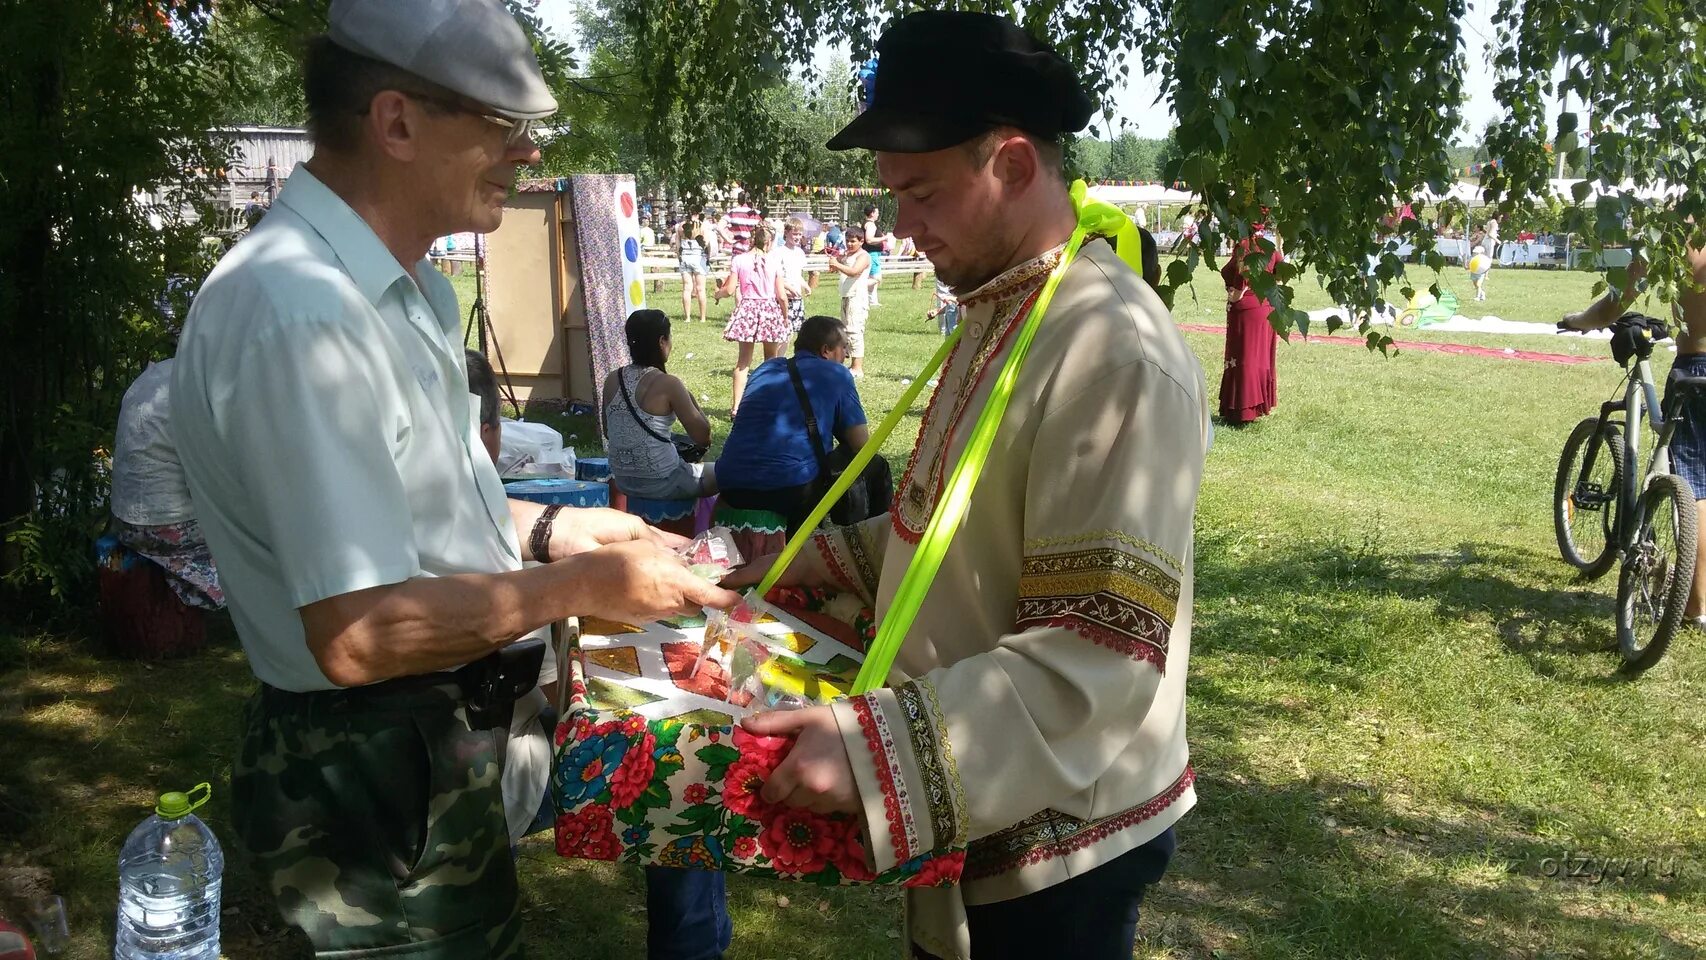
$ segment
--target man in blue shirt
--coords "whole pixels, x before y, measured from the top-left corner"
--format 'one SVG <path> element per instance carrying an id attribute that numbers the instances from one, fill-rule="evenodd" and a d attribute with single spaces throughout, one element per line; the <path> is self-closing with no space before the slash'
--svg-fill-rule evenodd
<path id="1" fill-rule="evenodd" d="M 804 411 L 790 372 L 790 361 L 797 369 L 818 426 L 822 455 L 829 455 L 838 439 L 849 454 L 869 441 L 867 422 L 852 376 L 845 366 L 846 336 L 840 320 L 820 314 L 806 319 L 796 340 L 794 358 L 777 357 L 765 362 L 750 375 L 740 409 L 718 461 L 722 501 L 734 508 L 771 510 L 785 517 L 791 534 L 815 505 L 810 493 L 823 459 L 810 445 Z"/>

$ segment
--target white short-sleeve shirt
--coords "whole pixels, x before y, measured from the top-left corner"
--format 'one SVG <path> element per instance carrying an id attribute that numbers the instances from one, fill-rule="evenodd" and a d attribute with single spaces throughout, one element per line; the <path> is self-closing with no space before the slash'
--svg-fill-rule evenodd
<path id="1" fill-rule="evenodd" d="M 448 281 L 423 258 L 412 279 L 367 224 L 338 196 L 300 165 L 260 226 L 226 255 L 199 292 L 181 338 L 172 385 L 173 430 L 203 531 L 220 571 L 236 626 L 256 677 L 290 692 L 333 688 L 307 648 L 298 608 L 337 595 L 414 578 L 520 569 L 520 549 L 501 481 L 478 437 L 479 401 L 468 392 L 456 297 Z"/>
<path id="2" fill-rule="evenodd" d="M 170 384 L 173 359 L 151 363 L 124 393 L 116 431 L 110 499 L 112 512 L 120 521 L 140 526 L 175 524 L 194 519 L 194 508 L 171 433 Z"/>

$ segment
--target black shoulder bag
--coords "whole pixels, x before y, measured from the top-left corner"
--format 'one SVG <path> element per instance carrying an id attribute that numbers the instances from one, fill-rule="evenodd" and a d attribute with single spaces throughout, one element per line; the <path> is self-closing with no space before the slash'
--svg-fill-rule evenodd
<path id="1" fill-rule="evenodd" d="M 696 444 L 692 439 L 684 434 L 675 434 L 666 437 L 654 431 L 638 412 L 620 369 L 617 373 L 618 385 L 626 405 L 636 422 L 647 434 L 660 441 L 672 444 L 683 461 L 687 463 L 699 463 L 708 451 L 709 446 Z"/>
<path id="2" fill-rule="evenodd" d="M 838 525 L 849 525 L 889 511 L 892 494 L 890 489 L 888 464 L 879 454 L 867 466 L 859 481 L 853 484 L 830 511 L 830 521 Z M 840 444 L 830 453 L 824 453 L 819 427 L 795 359 L 790 356 L 786 362 L 804 416 L 808 439 L 819 467 L 817 475 L 809 486 L 808 502 L 818 502 L 845 470 L 855 452 Z"/>

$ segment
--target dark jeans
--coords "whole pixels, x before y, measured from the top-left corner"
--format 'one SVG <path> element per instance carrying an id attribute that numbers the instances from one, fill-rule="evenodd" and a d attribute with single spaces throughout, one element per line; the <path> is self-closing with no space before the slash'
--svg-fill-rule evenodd
<path id="1" fill-rule="evenodd" d="M 1160 879 L 1177 846 L 1171 827 L 1151 841 L 1084 874 L 1032 894 L 1011 900 L 966 907 L 973 960 L 1032 960 L 1039 957 L 1058 957 L 1076 960 L 1129 960 L 1133 953 L 1139 910 L 1146 888 Z M 915 960 L 938 960 L 914 945 Z"/>
<path id="2" fill-rule="evenodd" d="M 648 921 L 647 960 L 720 960 L 732 941 L 732 924 L 727 911 L 725 874 L 714 871 L 657 867 L 646 867 Z"/>

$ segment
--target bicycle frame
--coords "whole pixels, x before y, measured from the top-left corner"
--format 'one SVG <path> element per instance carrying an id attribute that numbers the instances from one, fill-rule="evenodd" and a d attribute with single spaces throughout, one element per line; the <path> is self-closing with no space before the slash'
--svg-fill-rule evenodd
<path id="1" fill-rule="evenodd" d="M 1644 421 L 1654 432 L 1656 441 L 1646 470 L 1638 474 L 1631 468 L 1624 469 L 1614 534 L 1618 547 L 1625 551 L 1633 547 L 1643 518 L 1638 516 L 1639 502 L 1651 476 L 1670 472 L 1669 447 L 1679 421 L 1665 417 L 1648 359 L 1641 357 L 1628 378 L 1623 400 L 1608 400 L 1602 406 L 1600 422 L 1616 422 L 1618 413 L 1623 414 L 1623 463 L 1632 466 L 1639 463 L 1642 426 Z"/>

